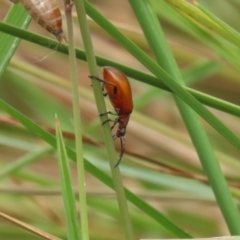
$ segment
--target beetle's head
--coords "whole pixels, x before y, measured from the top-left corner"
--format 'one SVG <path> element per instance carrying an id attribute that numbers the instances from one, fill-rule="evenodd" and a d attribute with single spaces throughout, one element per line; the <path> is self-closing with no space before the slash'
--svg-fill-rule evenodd
<path id="1" fill-rule="evenodd" d="M 117 132 L 116 133 L 116 137 L 119 138 L 123 137 L 124 136 L 126 132 L 126 128 L 125 127 L 123 128 L 118 128 Z"/>

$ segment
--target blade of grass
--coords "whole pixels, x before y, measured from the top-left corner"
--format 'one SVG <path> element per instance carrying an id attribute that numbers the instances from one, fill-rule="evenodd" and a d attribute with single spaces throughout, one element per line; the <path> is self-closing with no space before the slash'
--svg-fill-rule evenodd
<path id="1" fill-rule="evenodd" d="M 22 38 L 30 42 L 32 42 L 50 49 L 54 49 L 59 52 L 66 54 L 68 54 L 68 47 L 62 44 L 60 45 L 55 41 L 51 39 L 35 34 L 22 30 L 0 22 L 0 30 L 14 36 Z M 122 71 L 127 75 L 132 78 L 136 79 L 144 83 L 166 90 L 171 92 L 173 91 L 160 80 L 165 78 L 164 77 L 160 79 L 152 75 L 130 68 L 118 63 L 109 60 L 98 56 L 96 58 L 99 66 L 112 66 L 117 68 Z M 240 107 L 232 103 L 225 101 L 195 90 L 191 89 L 187 87 L 182 87 L 198 100 L 202 103 L 206 105 L 236 116 L 240 116 Z M 76 48 L 76 57 L 86 61 L 86 56 L 84 51 Z"/>
<path id="2" fill-rule="evenodd" d="M 116 194 L 119 208 L 122 225 L 124 227 L 125 237 L 129 240 L 134 239 L 134 235 L 131 221 L 126 198 L 122 181 L 119 167 L 115 167 L 117 159 L 109 123 L 102 125 L 104 140 L 106 147 L 112 175 L 114 187 Z M 96 61 L 92 43 L 89 28 L 87 22 L 85 8 L 83 0 L 75 1 L 77 14 L 84 46 L 86 52 L 87 60 L 91 76 L 98 77 Z M 92 84 L 97 107 L 99 114 L 107 112 L 104 102 L 103 96 L 100 84 L 100 82 L 92 79 Z M 104 115 L 100 117 L 101 121 L 103 122 L 107 120 L 108 116 L 104 114 Z"/>
<path id="3" fill-rule="evenodd" d="M 9 63 L 20 41 L 20 39 L 8 35 L 3 33 L 4 32 L 0 32 L 0 79 L 5 70 Z M 5 19 L 4 20 L 5 23 L 11 24 L 21 28 L 27 28 L 30 22 L 31 17 L 27 14 L 25 10 L 20 6 L 14 5 L 16 6 L 12 6 Z"/>
<path id="4" fill-rule="evenodd" d="M 12 223 L 27 231 L 32 233 L 36 236 L 38 236 L 42 238 L 42 239 L 49 240 L 61 240 L 61 239 L 54 236 L 50 234 L 32 226 L 24 222 L 10 216 L 2 212 L 0 212 L 0 217 L 7 221 Z"/>
<path id="5" fill-rule="evenodd" d="M 175 8 L 181 11 L 192 18 L 196 21 L 212 31 L 217 33 L 224 38 L 231 42 L 238 47 L 240 47 L 240 34 L 232 28 L 223 22 L 218 18 L 199 5 L 196 1 L 194 5 L 193 5 L 185 1 L 173 0 L 165 0 Z"/>
<path id="6" fill-rule="evenodd" d="M 192 237 L 187 233 L 185 232 L 169 220 L 161 213 L 148 204 L 126 189 L 124 189 L 126 194 L 127 199 L 133 204 L 145 213 L 154 219 L 160 224 L 166 228 L 166 229 L 174 234 L 179 237 L 184 238 L 184 237 L 188 238 Z M 9 105 L 0 98 L 0 109 L 7 112 L 11 116 L 16 119 L 24 125 L 31 133 L 35 134 L 56 149 L 56 138 L 41 128 L 33 122 L 18 111 Z M 85 163 L 85 169 L 90 173 L 109 187 L 113 190 L 113 183 L 111 178 L 103 172 L 97 168 L 91 163 L 88 160 L 84 159 Z M 70 159 L 76 161 L 76 154 L 70 147 L 66 147 L 67 154 Z"/>
<path id="7" fill-rule="evenodd" d="M 212 186 L 216 198 L 229 229 L 232 235 L 240 235 L 240 216 L 237 208 L 233 201 L 232 197 L 218 162 L 213 152 L 211 144 L 197 115 L 180 99 L 176 96 L 173 96 L 187 128 L 202 164 L 205 171 Z M 146 38 L 154 53 L 159 64 L 163 66 L 164 70 L 170 73 L 175 80 L 183 84 L 183 80 L 181 76 L 176 63 L 172 55 L 160 25 L 152 10 L 148 0 L 136 1 L 138 0 L 129 0 L 133 10 L 144 32 Z"/>
<path id="8" fill-rule="evenodd" d="M 68 239 L 79 240 L 80 238 L 79 223 L 77 217 L 76 205 L 75 198 L 75 194 L 73 190 L 73 186 L 71 178 L 71 174 L 65 146 L 62 135 L 60 124 L 57 118 L 57 116 L 55 116 L 56 126 L 56 135 L 58 154 L 58 160 L 60 172 L 61 182 L 62 194 L 65 212 L 67 225 Z M 82 213 L 82 208 L 81 211 Z"/>
<path id="9" fill-rule="evenodd" d="M 225 112 L 232 114 L 236 116 L 240 116 L 240 107 L 236 105 L 214 97 L 212 97 L 206 94 L 199 92 L 195 90 L 191 89 L 191 92 L 196 92 L 195 96 L 199 96 L 198 99 L 210 106 L 214 107 Z M 66 81 L 63 81 L 59 82 L 53 74 L 47 73 L 43 76 L 41 75 L 45 72 L 42 69 L 42 74 L 38 73 L 39 72 L 36 67 L 31 66 L 31 67 L 27 64 L 22 63 L 14 61 L 12 61 L 14 68 L 18 68 L 30 74 L 35 75 L 40 78 L 44 78 L 48 79 L 48 81 L 52 82 L 68 90 L 69 90 L 69 88 L 65 82 Z M 157 86 L 158 87 L 162 86 L 161 83 L 157 82 L 156 78 L 148 74 L 135 70 L 126 67 L 122 65 L 118 64 L 117 67 L 133 77 L 137 79 L 142 78 L 140 79 L 144 82 L 150 81 L 151 85 Z M 82 96 L 84 93 L 82 90 L 81 92 Z M 217 104 L 217 108 L 216 107 Z"/>
<path id="10" fill-rule="evenodd" d="M 85 178 L 84 168 L 83 149 L 81 123 L 81 114 L 79 104 L 78 79 L 77 64 L 76 59 L 74 37 L 72 15 L 72 10 L 73 2 L 68 0 L 64 0 L 65 12 L 67 24 L 68 33 L 69 49 L 69 56 L 70 72 L 72 89 L 73 107 L 74 126 L 76 149 L 77 165 L 78 177 L 79 199 L 79 203 L 81 211 L 80 216 L 81 221 L 80 222 L 82 230 L 81 235 L 83 240 L 89 240 L 89 234 L 87 206 L 87 199 L 85 185 L 86 187 Z M 68 224 L 71 224 L 71 217 L 69 222 Z M 74 236 L 77 237 L 77 235 Z M 73 238 L 68 238 L 71 239 Z"/>

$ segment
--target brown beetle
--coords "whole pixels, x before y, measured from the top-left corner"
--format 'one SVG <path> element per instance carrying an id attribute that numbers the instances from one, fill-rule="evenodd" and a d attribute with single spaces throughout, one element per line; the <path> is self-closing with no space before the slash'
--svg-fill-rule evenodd
<path id="1" fill-rule="evenodd" d="M 118 116 L 115 120 L 113 126 L 110 128 L 113 129 L 118 122 L 118 128 L 116 133 L 113 137 L 114 139 L 119 138 L 121 142 L 121 151 L 119 159 L 115 167 L 119 165 L 125 150 L 125 141 L 124 137 L 126 132 L 126 128 L 131 114 L 133 109 L 132 91 L 128 80 L 126 76 L 119 70 L 115 68 L 111 67 L 103 67 L 103 79 L 98 78 L 90 76 L 90 77 L 98 80 L 102 82 L 103 86 L 106 90 L 110 100 Z M 110 111 L 106 113 L 111 113 Z M 108 120 L 106 121 L 112 121 Z"/>

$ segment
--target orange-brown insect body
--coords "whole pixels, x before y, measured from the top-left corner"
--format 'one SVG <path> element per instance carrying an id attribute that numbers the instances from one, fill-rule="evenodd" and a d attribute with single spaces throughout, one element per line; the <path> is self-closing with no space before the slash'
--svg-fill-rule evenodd
<path id="1" fill-rule="evenodd" d="M 26 9 L 35 21 L 37 22 L 44 28 L 49 32 L 53 34 L 61 43 L 65 41 L 65 39 L 62 28 L 62 21 L 61 14 L 60 10 L 55 1 L 56 0 L 10 0 L 15 3 L 21 2 Z"/>
<path id="2" fill-rule="evenodd" d="M 133 105 L 131 88 L 128 80 L 126 76 L 119 70 L 112 67 L 103 67 L 103 79 L 93 76 L 89 76 L 90 78 L 98 80 L 102 83 L 107 92 L 107 94 L 103 94 L 106 96 L 108 93 L 111 102 L 118 116 L 118 118 L 114 120 L 114 125 L 110 128 L 113 129 L 118 122 L 118 128 L 116 133 L 113 137 L 113 139 L 119 138 L 121 145 L 121 150 L 119 159 L 115 166 L 116 167 L 118 166 L 121 160 L 125 150 L 125 141 L 124 137 L 126 132 L 126 128 L 131 114 L 133 109 Z M 100 115 L 113 114 L 112 112 L 101 113 Z M 103 124 L 113 120 L 109 119 L 101 123 Z"/>
<path id="3" fill-rule="evenodd" d="M 131 88 L 128 80 L 126 76 L 120 71 L 119 70 L 112 67 L 104 67 L 103 72 L 103 76 L 105 83 L 103 83 L 105 88 L 107 91 L 110 100 L 118 116 L 117 123 L 118 121 L 118 129 L 116 135 L 119 138 L 125 135 L 128 122 L 133 109 L 133 105 Z"/>

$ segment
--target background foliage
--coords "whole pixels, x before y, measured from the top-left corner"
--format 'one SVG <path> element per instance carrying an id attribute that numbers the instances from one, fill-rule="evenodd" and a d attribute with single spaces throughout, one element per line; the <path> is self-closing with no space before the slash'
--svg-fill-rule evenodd
<path id="1" fill-rule="evenodd" d="M 170 93 L 130 78 L 135 106 L 127 131 L 127 149 L 120 167 L 125 186 L 143 200 L 149 203 L 182 229 L 195 237 L 209 237 L 229 234 L 228 229 L 191 141 Z M 55 151 L 33 131 L 29 131 L 1 108 L 0 121 L 0 190 L 1 194 L 0 211 L 61 238 L 66 238 L 66 223 L 61 195 L 58 165 Z M 211 18 L 211 29 L 206 22 L 196 24 L 189 15 L 176 13 L 176 7 L 164 0 L 160 5 L 157 1 L 151 0 L 152 6 L 158 15 L 170 46 L 187 86 L 224 100 L 239 105 L 239 47 L 233 37 L 238 35 L 222 35 L 213 28 L 215 19 Z M 22 40 L 19 45 L 10 63 L 6 62 L 7 68 L 0 66 L 4 71 L 0 83 L 0 98 L 18 110 L 23 114 L 49 132 L 54 133 L 55 112 L 57 113 L 68 146 L 73 147 L 73 127 L 69 73 L 68 56 L 32 43 Z M 90 174 L 86 174 L 89 210 L 89 222 L 91 239 L 123 239 L 123 234 L 119 220 L 119 214 L 114 192 Z M 81 99 L 82 123 L 84 147 L 84 157 L 99 169 L 110 175 L 106 153 L 103 146 L 101 128 L 91 89 L 87 64 L 79 59 L 78 64 Z M 151 57 L 154 58 L 134 15 L 127 1 L 90 1 L 98 10 Z M 235 201 L 239 204 L 239 151 L 229 143 L 204 121 L 202 121 L 229 185 Z M 112 38 L 89 18 L 94 47 L 97 55 L 144 72 L 148 71 Z M 175 235 L 130 203 L 129 206 L 136 238 L 152 238 L 175 237 Z M 240 6 L 237 1 L 212 1 L 201 0 L 200 4 L 233 28 L 238 31 L 239 14 Z M 1 219 L 0 236 L 6 239 L 40 239 Z M 238 117 L 209 107 L 211 112 L 237 135 L 239 136 Z M 8 0 L 0 1 L 0 20 L 2 21 L 10 10 L 12 5 Z M 28 30 L 51 38 L 45 30 L 32 21 Z M 8 57 L 3 51 L 8 49 L 8 41 L 0 43 L 1 63 Z M 83 47 L 76 19 L 75 34 L 77 48 Z M 76 169 L 74 161 L 72 165 L 72 176 L 76 183 Z M 115 146 L 119 148 L 117 141 Z"/>

